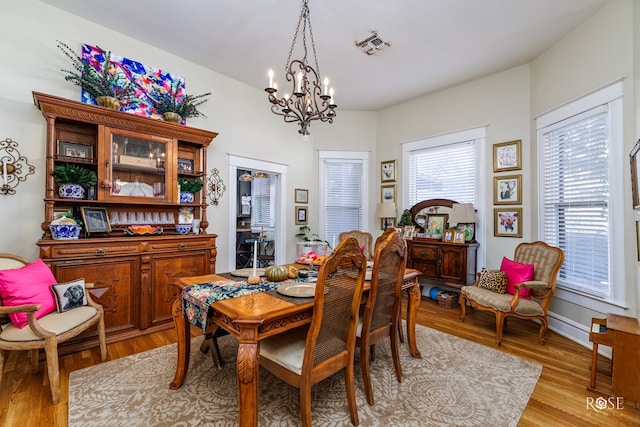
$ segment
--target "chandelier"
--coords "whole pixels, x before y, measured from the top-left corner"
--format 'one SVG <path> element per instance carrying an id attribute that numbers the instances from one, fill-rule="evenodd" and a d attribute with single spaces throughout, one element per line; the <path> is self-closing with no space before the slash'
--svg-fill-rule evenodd
<path id="1" fill-rule="evenodd" d="M 277 85 L 274 81 L 273 71 L 269 69 L 269 85 L 266 89 L 272 112 L 283 117 L 284 121 L 288 123 L 297 123 L 300 127 L 299 133 L 305 137 L 309 135 L 309 128 L 312 121 L 317 120 L 332 123 L 335 116 L 336 105 L 333 97 L 334 89 L 329 87 L 329 79 L 325 77 L 321 85 L 320 74 L 315 45 L 312 33 L 308 0 L 304 0 L 302 9 L 287 60 L 285 67 L 285 79 L 291 83 L 291 96 L 288 92 L 281 98 L 276 98 Z M 302 45 L 304 54 L 301 60 L 291 59 L 299 33 L 302 33 Z M 307 31 L 310 39 L 315 65 L 315 70 L 307 61 Z"/>

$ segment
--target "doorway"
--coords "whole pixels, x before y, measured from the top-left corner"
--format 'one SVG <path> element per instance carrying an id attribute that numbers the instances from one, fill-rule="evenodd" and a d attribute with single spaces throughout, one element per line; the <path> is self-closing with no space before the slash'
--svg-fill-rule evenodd
<path id="1" fill-rule="evenodd" d="M 251 266 L 253 262 L 252 256 L 253 248 L 247 246 L 245 240 L 259 235 L 269 240 L 268 245 L 262 243 L 258 253 L 268 257 L 259 260 L 258 264 L 262 265 L 283 263 L 286 258 L 286 216 L 285 212 L 286 198 L 286 184 L 287 166 L 281 164 L 237 156 L 229 155 L 229 178 L 231 197 L 234 202 L 230 203 L 229 220 L 229 246 L 228 271 Z"/>

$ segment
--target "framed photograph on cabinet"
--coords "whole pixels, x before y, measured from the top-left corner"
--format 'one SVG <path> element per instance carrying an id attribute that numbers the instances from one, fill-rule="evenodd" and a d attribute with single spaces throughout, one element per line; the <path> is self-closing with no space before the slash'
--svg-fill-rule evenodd
<path id="1" fill-rule="evenodd" d="M 390 182 L 396 182 L 397 176 L 397 160 L 390 160 L 381 162 L 381 183 Z"/>
<path id="2" fill-rule="evenodd" d="M 456 231 L 458 230 L 454 231 L 453 239 L 453 243 L 460 244 L 464 244 L 465 242 L 466 235 L 464 231 Z"/>
<path id="3" fill-rule="evenodd" d="M 307 207 L 305 206 L 296 206 L 296 210 L 295 212 L 296 218 L 296 222 L 294 222 L 298 225 L 304 225 L 308 223 L 307 212 Z"/>
<path id="4" fill-rule="evenodd" d="M 640 167 L 640 140 L 638 140 L 634 146 L 630 154 L 631 180 L 632 178 L 632 190 L 633 206 L 634 210 L 640 210 Z"/>
<path id="5" fill-rule="evenodd" d="M 178 158 L 177 163 L 178 173 L 189 173 L 194 172 L 194 161 L 195 160 L 191 159 Z"/>
<path id="6" fill-rule="evenodd" d="M 306 189 L 299 189 L 297 188 L 294 190 L 295 194 L 295 203 L 308 203 L 308 190 Z"/>
<path id="7" fill-rule="evenodd" d="M 415 232 L 415 226 L 404 226 L 403 233 L 403 238 L 409 240 L 413 239 Z"/>
<path id="8" fill-rule="evenodd" d="M 505 207 L 503 208 L 494 208 L 494 236 L 501 237 L 522 237 L 522 208 L 511 208 Z"/>
<path id="9" fill-rule="evenodd" d="M 75 143 L 64 141 L 58 140 L 58 156 L 84 160 L 89 161 L 93 161 L 93 146 L 84 144 Z"/>
<path id="10" fill-rule="evenodd" d="M 82 217 L 85 227 L 86 232 L 90 233 L 94 232 L 98 232 L 107 233 L 111 231 L 110 225 L 106 208 L 86 207 L 81 207 L 81 213 Z"/>
<path id="11" fill-rule="evenodd" d="M 454 229 L 446 229 L 448 230 L 444 230 L 442 241 L 446 243 L 452 243 L 454 238 L 454 233 L 457 231 Z"/>
<path id="12" fill-rule="evenodd" d="M 384 185 L 382 186 L 381 187 L 381 202 L 396 202 L 396 185 Z"/>
<path id="13" fill-rule="evenodd" d="M 493 146 L 493 172 L 499 172 L 515 170 L 519 170 L 522 168 L 521 163 L 521 140 L 516 140 L 495 144 Z"/>
<path id="14" fill-rule="evenodd" d="M 446 225 L 448 221 L 448 214 L 428 214 L 427 217 L 426 224 L 425 237 L 435 239 L 442 239 L 444 230 Z"/>
<path id="15" fill-rule="evenodd" d="M 494 176 L 494 205 L 507 204 L 522 204 L 522 189 L 521 185 L 522 181 L 522 174 L 517 175 L 503 176 Z"/>

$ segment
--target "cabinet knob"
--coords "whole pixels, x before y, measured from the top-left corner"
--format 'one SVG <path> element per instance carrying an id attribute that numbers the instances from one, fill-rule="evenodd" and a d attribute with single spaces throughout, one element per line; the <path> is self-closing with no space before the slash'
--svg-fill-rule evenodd
<path id="1" fill-rule="evenodd" d="M 188 247 L 184 244 L 183 243 L 179 244 L 178 248 L 181 250 L 183 250 L 187 248 Z"/>
<path id="2" fill-rule="evenodd" d="M 105 254 L 105 253 L 104 249 L 98 248 L 100 249 L 96 249 L 95 254 L 97 256 L 104 256 Z"/>

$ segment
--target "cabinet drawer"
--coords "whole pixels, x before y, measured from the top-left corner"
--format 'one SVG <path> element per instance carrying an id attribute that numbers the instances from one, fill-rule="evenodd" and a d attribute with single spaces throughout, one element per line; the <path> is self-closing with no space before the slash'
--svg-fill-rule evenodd
<path id="1" fill-rule="evenodd" d="M 44 259 L 71 259 L 88 258 L 108 256 L 133 255 L 140 253 L 142 248 L 140 243 L 136 242 L 127 243 L 123 242 L 111 242 L 91 243 L 87 238 L 87 243 L 79 244 L 67 244 L 61 245 L 55 244 L 45 245 L 41 245 L 40 252 L 40 257 Z"/>
<path id="2" fill-rule="evenodd" d="M 414 259 L 423 259 L 436 260 L 438 257 L 438 247 L 432 247 L 417 245 L 412 245 L 411 248 L 410 257 Z"/>
<path id="3" fill-rule="evenodd" d="M 202 238 L 179 238 L 167 240 L 160 240 L 156 241 L 150 240 L 148 242 L 148 250 L 152 252 L 165 251 L 178 251 L 204 249 L 210 249 L 215 247 L 215 238 L 211 237 L 206 237 Z"/>

